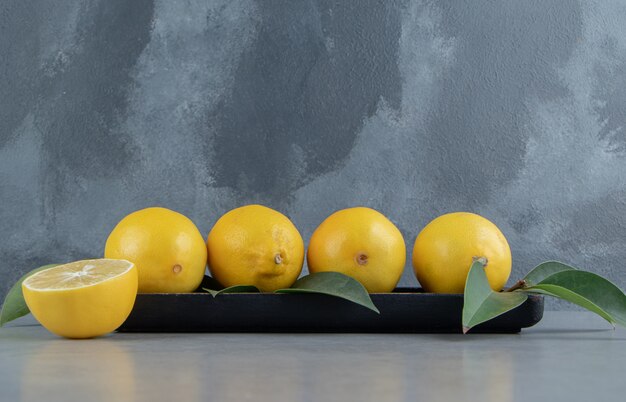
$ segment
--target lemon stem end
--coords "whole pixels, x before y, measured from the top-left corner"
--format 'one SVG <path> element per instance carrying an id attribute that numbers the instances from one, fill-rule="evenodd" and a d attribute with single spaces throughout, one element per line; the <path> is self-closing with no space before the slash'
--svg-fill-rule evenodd
<path id="1" fill-rule="evenodd" d="M 488 263 L 488 259 L 486 257 L 482 256 L 475 256 L 473 257 L 472 258 L 472 262 L 477 262 L 481 263 L 484 267 L 486 267 Z"/>
<path id="2" fill-rule="evenodd" d="M 368 261 L 368 256 L 363 253 L 359 253 L 356 257 L 356 261 L 358 265 L 366 265 Z"/>

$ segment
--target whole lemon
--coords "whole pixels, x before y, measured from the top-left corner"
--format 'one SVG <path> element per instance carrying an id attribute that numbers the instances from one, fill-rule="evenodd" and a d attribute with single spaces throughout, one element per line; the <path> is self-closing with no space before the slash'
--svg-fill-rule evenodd
<path id="1" fill-rule="evenodd" d="M 509 277 L 511 270 L 511 254 L 508 242 L 503 234 L 494 223 L 479 215 L 465 212 L 456 212 L 443 215 L 433 220 L 420 232 L 415 241 L 412 260 L 415 274 L 425 291 L 437 293 L 463 293 L 468 272 L 473 261 L 483 256 L 488 261 L 485 270 L 489 283 L 493 290 L 498 291 L 502 289 Z"/>
<path id="2" fill-rule="evenodd" d="M 70 338 L 89 338 L 99 336 L 113 331 L 123 323 L 131 312 L 137 293 L 138 277 L 135 265 L 131 262 L 123 260 L 98 259 L 78 261 L 42 270 L 27 277 L 22 284 L 22 290 L 26 304 L 33 315 L 46 329 L 58 335 Z"/>
<path id="3" fill-rule="evenodd" d="M 301 272 L 304 258 L 304 244 L 301 236 L 294 224 L 284 215 L 277 211 L 261 205 L 247 205 L 232 210 L 222 216 L 214 225 L 207 238 L 208 262 L 210 273 L 220 284 L 227 287 L 237 285 L 253 285 L 263 292 L 270 292 L 278 289 L 290 287 L 297 279 Z"/>
<path id="4" fill-rule="evenodd" d="M 352 277 L 361 283 L 369 293 L 377 293 L 390 292 L 395 288 L 402 274 L 406 258 L 406 247 L 402 234 L 395 225 L 382 214 L 374 209 L 363 207 L 356 207 L 337 211 L 325 219 L 314 232 L 311 238 L 307 254 L 308 269 L 312 273 L 330 271 L 339 272 Z"/>
<path id="5" fill-rule="evenodd" d="M 180 213 L 162 207 L 151 207 L 131 213 L 120 221 L 110 234 L 105 245 L 105 257 L 129 260 L 136 264 L 139 276 L 139 293 L 166 293 L 191 292 L 198 288 L 205 274 L 207 255 L 204 239 L 192 221 Z"/>

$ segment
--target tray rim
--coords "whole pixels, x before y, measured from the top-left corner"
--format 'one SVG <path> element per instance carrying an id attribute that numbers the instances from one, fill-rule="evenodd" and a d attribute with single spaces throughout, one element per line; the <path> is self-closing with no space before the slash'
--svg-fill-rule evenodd
<path id="1" fill-rule="evenodd" d="M 204 291 L 184 293 L 141 293 L 136 296 L 140 304 L 134 306 L 128 319 L 118 328 L 117 332 L 151 333 L 160 332 L 199 333 L 338 333 L 460 333 L 460 315 L 458 324 L 450 322 L 447 314 L 433 321 L 431 311 L 437 312 L 441 302 L 441 311 L 457 315 L 461 313 L 464 294 L 450 294 L 428 293 L 417 287 L 400 287 L 395 292 L 370 294 L 372 301 L 381 310 L 380 315 L 357 304 L 335 296 L 318 293 L 262 293 L 258 292 L 226 293 L 216 296 Z M 524 328 L 532 327 L 541 321 L 544 311 L 544 295 L 529 293 L 529 298 L 523 304 L 508 312 L 476 327 L 472 332 L 481 333 L 518 333 Z M 351 309 L 359 318 L 355 321 L 347 320 L 346 325 L 328 324 L 326 318 L 322 318 L 319 325 L 315 322 L 297 319 L 289 324 L 259 324 L 257 319 L 262 316 L 271 321 L 280 314 L 287 300 L 295 300 L 284 312 L 293 317 L 293 305 L 300 309 L 314 307 L 319 321 L 319 312 L 328 307 L 328 303 L 346 303 L 345 307 Z M 217 306 L 217 322 L 207 322 L 207 317 L 202 315 L 191 317 L 187 312 L 210 305 Z M 405 315 L 411 311 L 426 311 L 422 325 L 397 323 L 398 318 L 415 317 Z M 231 319 L 221 320 L 226 315 L 249 317 L 248 313 L 257 310 L 252 322 L 237 323 Z M 331 321 L 347 317 L 344 310 L 335 317 L 332 313 L 327 316 Z M 264 311 L 265 305 L 274 307 L 271 313 Z M 372 323 L 371 319 L 382 319 L 384 323 Z M 184 311 L 186 302 L 192 310 Z M 316 298 L 326 299 L 317 305 Z M 176 311 L 183 311 L 181 317 Z"/>
<path id="2" fill-rule="evenodd" d="M 435 297 L 463 297 L 464 293 L 442 293 L 426 292 L 420 287 L 398 287 L 391 292 L 367 293 L 371 296 L 388 296 L 409 295 L 413 296 L 417 295 Z M 228 292 L 219 294 L 219 297 L 235 295 L 267 295 L 284 296 L 308 294 L 325 294 L 323 293 L 310 292 L 292 293 L 260 292 Z M 197 295 L 207 295 L 213 297 L 217 297 L 204 290 L 199 289 L 192 292 L 177 292 L 171 293 L 161 292 L 137 293 L 137 296 L 151 295 L 166 296 Z M 539 297 L 543 299 L 544 295 L 536 293 L 530 293 L 528 297 Z M 333 297 L 339 297 L 337 296 L 327 295 Z"/>

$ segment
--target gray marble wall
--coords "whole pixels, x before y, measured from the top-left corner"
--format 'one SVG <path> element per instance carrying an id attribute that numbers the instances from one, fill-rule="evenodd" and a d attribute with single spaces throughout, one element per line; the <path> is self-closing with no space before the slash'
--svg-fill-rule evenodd
<path id="1" fill-rule="evenodd" d="M 415 235 L 431 219 L 445 212 L 468 209 L 492 219 L 509 239 L 514 257 L 514 280 L 542 260 L 558 259 L 595 271 L 626 287 L 626 3 L 622 0 L 575 1 L 517 0 L 490 1 L 238 0 L 190 1 L 148 0 L 2 0 L 0 14 L 0 297 L 21 274 L 40 264 L 102 255 L 105 238 L 118 220 L 133 210 L 152 205 L 168 206 L 189 216 L 205 235 L 221 213 L 245 203 L 262 203 L 289 214 L 307 241 L 316 225 L 335 209 L 362 204 L 380 210 L 399 226 L 411 248 Z M 409 265 L 402 284 L 416 284 Z"/>

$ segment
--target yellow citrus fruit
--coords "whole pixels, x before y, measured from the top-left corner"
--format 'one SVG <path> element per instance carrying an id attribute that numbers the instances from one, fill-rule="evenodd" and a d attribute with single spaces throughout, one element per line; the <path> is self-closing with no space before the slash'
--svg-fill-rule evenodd
<path id="1" fill-rule="evenodd" d="M 307 254 L 307 260 L 310 273 L 324 272 L 329 271 L 339 272 L 352 277 L 357 280 L 371 293 L 379 293 L 390 292 L 395 288 L 402 274 L 406 258 L 406 249 L 404 240 L 401 233 L 396 226 L 383 215 L 375 210 L 363 207 L 356 207 L 338 211 L 326 218 L 314 232 L 311 238 Z"/>
<path id="2" fill-rule="evenodd" d="M 137 269 L 133 263 L 125 260 L 96 259 L 78 261 L 42 270 L 26 278 L 22 284 L 22 289 L 25 301 L 32 314 L 46 329 L 60 336 L 71 338 L 91 338 L 111 332 L 120 326 L 130 314 L 136 298 L 138 283 Z"/>
<path id="3" fill-rule="evenodd" d="M 197 289 L 205 275 L 207 256 L 206 247 L 202 236 L 192 221 L 180 213 L 165 208 L 153 207 L 133 212 L 121 220 L 109 235 L 105 247 L 105 257 L 130 260 L 137 265 L 139 277 L 139 293 L 166 293 L 191 292 Z"/>
<path id="4" fill-rule="evenodd" d="M 491 287 L 497 291 L 502 289 L 509 277 L 511 270 L 511 254 L 508 242 L 503 234 L 494 223 L 479 215 L 465 212 L 456 212 L 443 215 L 433 220 L 420 232 L 415 241 L 412 258 L 414 270 L 418 280 L 425 291 L 437 293 L 463 293 L 468 272 L 474 259 L 483 257 L 488 261 L 485 270 Z"/>
<path id="5" fill-rule="evenodd" d="M 237 285 L 253 285 L 263 292 L 269 292 L 282 288 L 288 288 L 296 281 L 301 272 L 304 258 L 304 243 L 298 230 L 286 216 L 272 209 L 259 205 L 248 205 L 231 210 L 222 216 L 215 224 L 207 237 L 208 263 L 211 274 L 220 284 L 227 287 Z"/>

